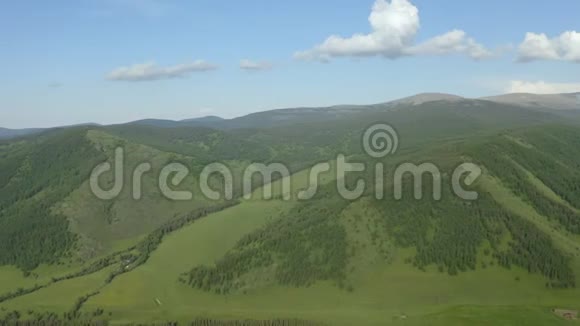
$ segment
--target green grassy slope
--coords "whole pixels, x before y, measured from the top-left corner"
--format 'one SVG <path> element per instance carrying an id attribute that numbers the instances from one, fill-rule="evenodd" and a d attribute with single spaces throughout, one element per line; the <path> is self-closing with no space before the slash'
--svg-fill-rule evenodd
<path id="1" fill-rule="evenodd" d="M 189 166 L 192 158 L 181 155 L 159 151 L 153 148 L 124 140 L 100 131 L 90 130 L 87 136 L 95 146 L 107 156 L 112 163 L 116 146 L 122 146 L 125 152 L 125 186 L 119 197 L 109 201 L 100 200 L 91 192 L 88 180 L 55 206 L 54 210 L 67 217 L 72 230 L 81 237 L 79 252 L 82 259 L 92 258 L 109 252 L 127 247 L 162 224 L 173 218 L 198 208 L 214 205 L 203 197 L 195 186 L 197 182 L 192 174 L 184 180 L 180 190 L 188 190 L 194 193 L 192 200 L 174 202 L 165 198 L 159 189 L 158 178 L 160 169 L 168 163 L 181 162 Z M 140 200 L 134 200 L 132 187 L 133 177 L 132 173 L 137 165 L 144 162 L 151 164 L 152 170 L 144 175 L 142 179 L 142 189 L 143 195 Z M 113 175 L 107 174 L 103 183 L 105 186 Z"/>
<path id="2" fill-rule="evenodd" d="M 580 293 L 576 290 L 546 290 L 540 276 L 532 275 L 516 267 L 509 271 L 497 266 L 466 273 L 453 277 L 438 272 L 433 268 L 428 268 L 425 273 L 403 262 L 409 253 L 401 250 L 397 251 L 391 263 L 376 261 L 368 257 L 361 257 L 361 268 L 352 274 L 350 280 L 355 288 L 353 292 L 342 290 L 330 283 L 322 282 L 307 288 L 297 288 L 268 284 L 252 290 L 224 296 L 188 288 L 177 281 L 178 274 L 185 268 L 199 264 L 210 264 L 224 254 L 243 234 L 260 225 L 255 223 L 256 215 L 266 219 L 271 212 L 264 203 L 252 203 L 239 206 L 213 216 L 180 231 L 166 240 L 145 266 L 116 280 L 99 295 L 89 301 L 85 308 L 89 311 L 100 307 L 113 312 L 114 320 L 121 322 L 140 322 L 172 320 L 188 321 L 195 315 L 220 319 L 246 319 L 297 318 L 327 322 L 332 325 L 379 325 L 392 322 L 399 316 L 406 315 L 411 320 L 428 320 L 430 314 L 442 314 L 456 305 L 476 305 L 480 308 L 469 309 L 460 316 L 448 314 L 445 320 L 472 320 L 486 325 L 486 312 L 494 312 L 502 307 L 501 318 L 495 321 L 521 321 L 528 309 L 548 320 L 556 320 L 549 315 L 549 307 L 558 306 L 575 308 L 575 299 Z M 361 202 L 350 207 L 345 218 L 368 211 L 368 203 Z M 190 252 L 183 252 L 183 248 L 196 248 Z M 511 314 L 504 311 L 515 305 Z M 254 281 L 258 283 L 264 279 L 258 276 Z"/>

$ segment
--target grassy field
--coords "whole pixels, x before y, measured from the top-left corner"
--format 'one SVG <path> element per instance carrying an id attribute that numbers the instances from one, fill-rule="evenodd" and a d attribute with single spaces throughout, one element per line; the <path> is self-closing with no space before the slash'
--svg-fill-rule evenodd
<path id="1" fill-rule="evenodd" d="M 24 277 L 23 272 L 15 267 L 11 266 L 4 266 L 0 267 L 0 289 L 0 293 L 9 292 L 19 288 L 26 288 L 31 287 L 38 283 L 45 283 L 49 281 L 51 277 L 64 274 L 73 270 L 73 268 L 61 266 L 52 266 L 42 265 L 33 272 L 39 276 L 34 275 L 31 277 Z"/>
<path id="2" fill-rule="evenodd" d="M 283 208 L 278 202 L 247 203 L 214 215 L 177 232 L 166 239 L 147 264 L 131 273 L 120 277 L 87 303 L 85 309 L 92 310 L 100 307 L 113 312 L 114 320 L 121 323 L 171 320 L 188 321 L 194 316 L 235 319 L 299 318 L 326 322 L 332 325 L 382 325 L 386 323 L 420 324 L 432 318 L 443 324 L 447 320 L 460 322 L 474 320 L 486 325 L 486 320 L 505 321 L 506 325 L 523 320 L 530 311 L 543 318 L 529 318 L 538 321 L 558 321 L 549 314 L 550 307 L 580 308 L 577 299 L 580 295 L 579 290 L 545 290 L 542 278 L 517 268 L 507 271 L 498 267 L 491 267 L 453 277 L 430 270 L 423 272 L 403 263 L 405 252 L 400 250 L 393 264 L 371 263 L 365 267 L 365 272 L 354 279 L 355 290 L 351 293 L 322 282 L 310 288 L 297 289 L 272 286 L 237 295 L 221 296 L 194 290 L 177 282 L 178 274 L 195 264 L 210 264 L 226 252 L 241 235 L 272 217 Z M 475 308 L 464 308 L 459 315 L 452 313 L 455 306 L 475 305 Z M 364 203 L 356 204 L 348 211 L 365 210 Z M 494 317 L 484 318 L 488 310 Z M 401 321 L 399 316 L 407 316 L 409 320 Z M 189 252 L 183 248 L 193 248 Z"/>
<path id="3" fill-rule="evenodd" d="M 30 310 L 41 312 L 51 312 L 60 313 L 69 311 L 73 306 L 78 298 L 83 295 L 96 291 L 101 287 L 112 268 L 106 268 L 98 272 L 82 277 L 61 282 L 44 289 L 41 289 L 31 294 L 16 298 L 0 305 L 1 309 L 8 311 L 17 310 L 23 312 Z"/>
<path id="4" fill-rule="evenodd" d="M 253 288 L 248 291 L 224 296 L 197 290 L 178 282 L 179 275 L 197 265 L 211 265 L 233 247 L 242 236 L 273 221 L 295 205 L 295 201 L 261 200 L 261 189 L 257 189 L 252 198 L 239 205 L 208 216 L 167 236 L 145 264 L 126 274 L 121 275 L 110 284 L 102 288 L 108 269 L 80 278 L 61 282 L 31 294 L 0 304 L 0 309 L 25 311 L 31 307 L 40 310 L 63 312 L 68 310 L 79 296 L 98 290 L 101 294 L 91 297 L 82 310 L 87 312 L 102 308 L 111 313 L 114 324 L 177 321 L 186 322 L 198 317 L 221 319 L 257 319 L 296 318 L 323 322 L 332 325 L 579 325 L 558 318 L 549 311 L 553 308 L 580 309 L 580 289 L 561 290 L 545 289 L 543 278 L 513 266 L 511 270 L 493 266 L 453 276 L 438 272 L 435 267 L 429 267 L 425 273 L 403 262 L 413 253 L 411 249 L 396 249 L 385 242 L 388 260 L 381 259 L 368 240 L 372 225 L 369 221 L 374 214 L 379 214 L 365 199 L 354 202 L 340 216 L 347 227 L 349 238 L 360 245 L 352 264 L 348 282 L 353 285 L 354 291 L 342 290 L 327 282 L 319 282 L 308 288 L 291 288 L 274 285 Z M 528 205 L 491 177 L 485 177 L 482 186 L 493 195 L 499 203 L 515 212 L 527 217 L 535 224 L 552 235 L 557 244 L 570 253 L 574 253 L 580 244 L 577 239 L 554 229 L 549 220 L 538 214 Z M 308 174 L 304 171 L 293 176 L 294 192 L 306 185 Z M 0 272 L 14 279 L 19 277 L 16 270 L 4 268 Z M 281 195 L 280 180 L 273 185 L 275 195 Z M 580 275 L 580 263 L 576 258 L 574 267 Z M 323 178 L 323 183 L 334 180 L 331 174 Z"/>
<path id="5" fill-rule="evenodd" d="M 484 307 L 480 306 L 461 306 L 452 308 L 436 313 L 418 317 L 412 317 L 404 320 L 398 319 L 395 325 L 432 325 L 436 326 L 459 325 L 472 325 L 476 326 L 493 325 L 511 326 L 528 325 L 532 326 L 555 325 L 577 325 L 577 322 L 565 320 L 556 316 L 546 309 L 542 307 L 530 306 L 488 306 Z"/>

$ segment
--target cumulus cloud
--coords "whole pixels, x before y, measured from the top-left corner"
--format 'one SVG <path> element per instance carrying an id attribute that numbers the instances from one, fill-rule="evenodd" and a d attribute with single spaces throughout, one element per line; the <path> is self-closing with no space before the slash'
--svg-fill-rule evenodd
<path id="1" fill-rule="evenodd" d="M 523 62 L 527 62 L 537 60 L 557 60 L 570 61 L 580 63 L 580 32 L 572 31 L 567 31 L 556 37 L 550 38 L 545 34 L 527 33 L 523 42 L 520 44 L 518 54 L 518 61 Z"/>
<path id="2" fill-rule="evenodd" d="M 522 93 L 545 94 L 575 93 L 580 91 L 580 83 L 551 83 L 543 81 L 525 81 L 518 80 L 510 82 L 508 88 L 507 86 L 506 92 L 511 93 Z"/>
<path id="3" fill-rule="evenodd" d="M 240 69 L 248 71 L 257 71 L 268 70 L 272 68 L 272 65 L 268 62 L 263 61 L 261 62 L 257 62 L 246 59 L 244 59 L 240 61 Z"/>
<path id="4" fill-rule="evenodd" d="M 217 66 L 202 60 L 194 61 L 196 62 L 164 67 L 158 66 L 153 62 L 131 65 L 133 66 L 121 67 L 117 68 L 108 74 L 107 79 L 114 81 L 148 81 L 186 77 L 195 72 L 204 72 L 214 70 L 218 68 Z"/>
<path id="5" fill-rule="evenodd" d="M 381 56 L 392 59 L 410 55 L 438 55 L 454 53 L 463 53 L 475 59 L 481 59 L 491 56 L 492 53 L 461 30 L 454 30 L 426 41 L 420 44 L 415 44 L 415 39 L 420 27 L 419 9 L 408 0 L 376 0 L 368 19 L 371 27 L 371 32 L 367 34 L 355 34 L 350 37 L 345 37 L 334 35 L 328 37 L 325 41 L 311 49 L 295 53 L 297 59 L 327 61 L 335 57 L 350 57 Z"/>
<path id="6" fill-rule="evenodd" d="M 433 38 L 425 42 L 407 49 L 409 53 L 414 54 L 441 55 L 455 53 L 463 53 L 475 60 L 485 59 L 493 56 L 492 52 L 490 51 L 470 37 L 463 30 L 454 30 Z"/>

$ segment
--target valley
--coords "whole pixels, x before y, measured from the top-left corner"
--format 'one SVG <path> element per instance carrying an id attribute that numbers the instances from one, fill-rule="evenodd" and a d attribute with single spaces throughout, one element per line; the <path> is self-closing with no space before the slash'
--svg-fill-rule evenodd
<path id="1" fill-rule="evenodd" d="M 0 6 L 0 326 L 580 326 L 580 37 L 578 0 L 530 1 L 389 0 L 253 1 L 113 0 L 46 1 L 6 0 Z"/>
<path id="2" fill-rule="evenodd" d="M 319 123 L 292 123 L 283 127 L 223 130 L 204 127 L 163 128 L 147 126 L 80 127 L 49 132 L 37 137 L 6 141 L 0 145 L 2 170 L 2 222 L 5 228 L 22 230 L 21 244 L 34 239 L 48 251 L 26 249 L 25 260 L 6 250 L 0 254 L 0 310 L 5 322 L 28 319 L 75 323 L 104 321 L 111 324 L 186 324 L 196 320 L 226 324 L 228 320 L 299 324 L 346 325 L 398 325 L 499 324 L 510 325 L 566 325 L 575 323 L 552 314 L 551 309 L 580 309 L 578 283 L 580 272 L 580 205 L 577 201 L 579 178 L 577 149 L 580 132 L 574 122 L 555 114 L 476 101 L 424 102 L 384 111 L 371 109 L 334 120 L 322 129 Z M 236 198 L 231 201 L 205 199 L 194 185 L 204 165 L 217 160 L 239 172 L 251 162 L 282 162 L 291 169 L 292 200 L 283 200 L 282 178 L 272 181 L 273 199 L 263 199 L 261 187 L 248 199 L 242 198 L 240 180 L 237 174 L 232 185 Z M 375 164 L 360 148 L 360 134 L 373 120 L 393 123 L 402 139 L 398 153 L 381 160 L 387 173 L 385 199 L 376 200 L 371 170 L 348 174 L 344 183 L 352 189 L 357 179 L 367 180 L 363 198 L 344 200 L 337 194 L 336 154 L 348 154 L 348 161 Z M 412 178 L 404 178 L 404 197 L 399 202 L 392 197 L 392 173 L 401 162 L 428 162 L 436 164 L 443 171 L 450 171 L 463 161 L 481 164 L 484 173 L 470 189 L 477 190 L 479 198 L 471 203 L 452 196 L 448 172 L 442 173 L 444 187 L 441 201 L 412 199 Z M 142 162 L 151 162 L 154 173 L 144 174 L 144 197 L 135 202 L 128 186 L 112 202 L 95 199 L 88 186 L 89 165 L 111 159 L 118 145 L 127 151 L 126 167 L 131 168 Z M 194 171 L 176 188 L 194 190 L 193 200 L 170 202 L 155 187 L 160 168 L 170 162 L 181 162 Z M 310 200 L 299 200 L 295 194 L 309 185 L 309 166 L 326 161 L 332 162 L 330 171 L 321 174 L 318 193 Z M 21 218 L 28 207 L 47 208 L 41 213 L 25 213 L 34 221 L 46 221 L 48 228 Z M 211 182 L 221 192 L 225 185 L 217 178 Z M 430 189 L 432 180 L 424 177 L 423 189 Z M 86 164 L 70 169 L 81 157 Z M 13 237 L 2 236 L 6 248 Z M 112 174 L 102 183 L 112 185 Z M 429 127 L 416 129 L 423 120 Z M 44 172 L 41 176 L 33 174 L 36 168 Z"/>

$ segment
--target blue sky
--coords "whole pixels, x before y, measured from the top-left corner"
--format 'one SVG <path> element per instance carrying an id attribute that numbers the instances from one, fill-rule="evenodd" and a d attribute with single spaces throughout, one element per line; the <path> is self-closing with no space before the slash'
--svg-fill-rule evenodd
<path id="1" fill-rule="evenodd" d="M 0 126 L 9 128 L 42 127 L 88 122 L 115 123 L 144 118 L 181 119 L 209 115 L 232 117 L 267 109 L 302 106 L 319 106 L 349 103 L 360 104 L 381 102 L 422 92 L 444 92 L 473 97 L 513 91 L 524 91 L 544 93 L 580 91 L 580 2 L 576 0 L 531 1 L 387 0 L 280 1 L 150 0 L 56 0 L 51 1 L 7 0 L 0 4 Z"/>

